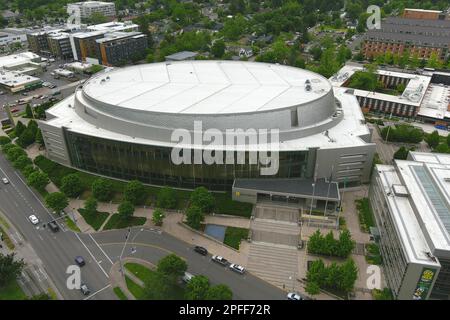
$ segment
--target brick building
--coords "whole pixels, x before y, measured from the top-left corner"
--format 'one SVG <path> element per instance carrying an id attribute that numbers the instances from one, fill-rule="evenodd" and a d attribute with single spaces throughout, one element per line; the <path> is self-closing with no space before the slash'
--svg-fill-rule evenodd
<path id="1" fill-rule="evenodd" d="M 384 54 L 388 51 L 399 55 L 403 54 L 404 50 L 409 50 L 411 56 L 417 53 L 420 59 L 428 59 L 433 53 L 437 54 L 439 58 L 443 60 L 447 58 L 449 52 L 450 38 L 450 20 L 425 20 L 406 18 L 389 17 L 381 22 L 381 29 L 376 29 L 370 30 L 366 33 L 364 42 L 362 48 L 363 53 L 366 58 L 372 58 Z"/>

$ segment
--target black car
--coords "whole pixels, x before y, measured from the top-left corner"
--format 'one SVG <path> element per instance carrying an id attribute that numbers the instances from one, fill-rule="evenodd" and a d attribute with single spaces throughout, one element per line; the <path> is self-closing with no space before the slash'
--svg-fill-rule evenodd
<path id="1" fill-rule="evenodd" d="M 84 257 L 78 256 L 76 258 L 75 256 L 75 261 L 78 266 L 81 267 L 85 265 L 85 260 L 82 258 Z"/>
<path id="2" fill-rule="evenodd" d="M 195 246 L 194 249 L 194 251 L 202 255 L 206 256 L 208 253 L 207 249 L 203 247 L 199 246 Z"/>
<path id="3" fill-rule="evenodd" d="M 59 227 L 55 221 L 50 221 L 48 224 L 49 228 L 54 232 L 58 232 L 59 231 Z"/>

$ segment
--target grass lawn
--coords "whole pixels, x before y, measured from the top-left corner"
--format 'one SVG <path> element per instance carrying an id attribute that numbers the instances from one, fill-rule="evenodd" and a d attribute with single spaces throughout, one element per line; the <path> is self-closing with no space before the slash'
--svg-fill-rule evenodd
<path id="1" fill-rule="evenodd" d="M 14 250 L 15 248 L 15 247 L 14 243 L 13 243 L 8 235 L 0 225 L 0 232 L 3 236 L 3 241 L 10 250 Z"/>
<path id="2" fill-rule="evenodd" d="M 120 287 L 115 287 L 113 290 L 114 292 L 120 300 L 128 300 L 127 296 L 124 294 Z"/>
<path id="3" fill-rule="evenodd" d="M 242 239 L 247 239 L 249 231 L 248 229 L 233 227 L 227 227 L 225 233 L 224 244 L 225 244 L 234 248 L 238 250 Z"/>
<path id="4" fill-rule="evenodd" d="M 27 298 L 26 294 L 24 293 L 18 284 L 17 281 L 12 281 L 4 287 L 0 287 L 0 300 L 23 300 Z"/>
<path id="5" fill-rule="evenodd" d="M 369 199 L 368 198 L 365 198 L 361 199 L 355 200 L 357 209 L 358 211 L 358 215 L 361 228 L 363 230 L 367 233 L 370 231 L 370 227 L 374 227 L 375 225 L 373 213 L 370 207 Z"/>
<path id="6" fill-rule="evenodd" d="M 129 277 L 125 276 L 126 283 L 127 287 L 130 292 L 135 298 L 139 300 L 144 298 L 145 294 L 144 288 L 143 288 L 137 284 L 132 280 Z"/>
<path id="7" fill-rule="evenodd" d="M 96 231 L 98 231 L 105 221 L 108 218 L 109 214 L 105 212 L 99 212 L 91 213 L 82 208 L 81 207 L 78 211 L 83 217 L 87 223 L 93 227 Z"/>
<path id="8" fill-rule="evenodd" d="M 145 224 L 147 218 L 143 217 L 132 217 L 129 219 L 122 219 L 122 217 L 118 214 L 114 214 L 108 221 L 103 229 L 103 230 L 120 229 L 128 227 L 139 226 Z"/>
<path id="9" fill-rule="evenodd" d="M 249 203 L 240 202 L 232 200 L 232 195 L 229 193 L 218 193 L 214 194 L 216 203 L 215 213 L 220 214 L 225 214 L 246 217 L 250 217 L 252 211 L 253 205 Z"/>
<path id="10" fill-rule="evenodd" d="M 136 263 L 127 263 L 123 266 L 138 278 L 145 283 L 149 282 L 161 276 L 158 273 L 140 264 Z M 178 284 L 174 284 L 169 286 L 167 294 L 168 296 L 168 300 L 174 299 L 175 300 L 180 300 L 184 299 L 184 288 Z M 137 290 L 137 294 L 139 294 L 139 290 Z M 133 282 L 137 287 L 138 285 Z"/>
<path id="11" fill-rule="evenodd" d="M 73 231 L 77 232 L 81 232 L 81 231 L 75 223 L 75 222 L 68 217 L 65 218 L 66 226 Z"/>

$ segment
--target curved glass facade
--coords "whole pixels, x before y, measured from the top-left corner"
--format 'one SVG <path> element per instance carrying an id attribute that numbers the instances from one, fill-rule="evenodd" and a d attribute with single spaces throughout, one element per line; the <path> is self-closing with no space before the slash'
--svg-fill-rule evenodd
<path id="1" fill-rule="evenodd" d="M 172 148 L 129 143 L 84 135 L 64 130 L 71 164 L 74 167 L 94 173 L 116 178 L 128 180 L 136 179 L 148 184 L 165 185 L 182 188 L 193 188 L 204 186 L 211 190 L 221 190 L 226 191 L 230 190 L 235 178 L 302 178 L 306 176 L 308 157 L 308 151 L 279 152 L 279 169 L 277 174 L 273 176 L 260 176 L 260 165 L 241 164 L 230 165 L 220 164 L 206 165 L 186 164 L 174 165 L 170 159 Z"/>

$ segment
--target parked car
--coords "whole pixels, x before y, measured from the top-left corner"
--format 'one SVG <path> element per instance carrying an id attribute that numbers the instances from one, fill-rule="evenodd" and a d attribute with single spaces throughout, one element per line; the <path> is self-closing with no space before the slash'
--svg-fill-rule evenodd
<path id="1" fill-rule="evenodd" d="M 207 249 L 203 247 L 199 246 L 195 246 L 194 249 L 194 251 L 202 255 L 206 256 L 208 253 Z"/>
<path id="2" fill-rule="evenodd" d="M 39 219 L 34 215 L 30 215 L 29 218 L 30 222 L 34 225 L 37 225 L 39 223 Z"/>
<path id="3" fill-rule="evenodd" d="M 215 262 L 222 265 L 223 266 L 225 266 L 229 264 L 228 260 L 224 258 L 221 256 L 214 255 L 211 259 Z"/>
<path id="4" fill-rule="evenodd" d="M 299 294 L 294 292 L 291 292 L 287 294 L 287 299 L 290 300 L 304 300 Z"/>
<path id="5" fill-rule="evenodd" d="M 9 180 L 8 179 L 4 177 L 3 179 L 2 177 L 2 181 L 4 184 L 8 184 L 9 182 Z"/>
<path id="6" fill-rule="evenodd" d="M 229 267 L 231 270 L 241 274 L 244 274 L 245 272 L 245 268 L 243 266 L 236 264 L 231 264 Z"/>
<path id="7" fill-rule="evenodd" d="M 85 284 L 81 284 L 80 289 L 84 296 L 85 295 L 89 295 L 90 293 L 90 291 L 87 285 Z"/>
<path id="8" fill-rule="evenodd" d="M 191 280 L 191 279 L 195 276 L 187 272 L 185 272 L 183 278 L 182 276 L 182 281 L 186 283 L 190 282 Z"/>
<path id="9" fill-rule="evenodd" d="M 16 108 L 14 108 L 10 110 L 13 114 L 14 113 L 20 111 Z"/>
<path id="10" fill-rule="evenodd" d="M 75 257 L 75 263 L 80 267 L 84 266 L 86 264 L 84 258 L 82 256 L 79 256 Z"/>

